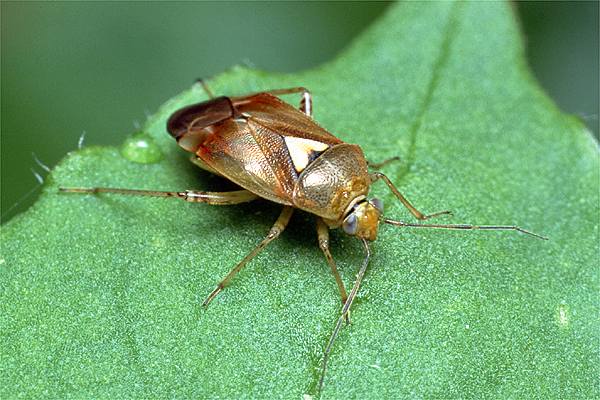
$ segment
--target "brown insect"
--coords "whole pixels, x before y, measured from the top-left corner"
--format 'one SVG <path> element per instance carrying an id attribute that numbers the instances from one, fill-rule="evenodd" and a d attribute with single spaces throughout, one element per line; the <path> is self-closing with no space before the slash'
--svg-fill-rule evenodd
<path id="1" fill-rule="evenodd" d="M 208 305 L 246 264 L 283 232 L 295 208 L 314 214 L 317 218 L 318 242 L 336 281 L 343 305 L 341 313 L 324 353 L 319 392 L 322 386 L 329 356 L 334 342 L 345 320 L 349 322 L 349 311 L 363 279 L 370 257 L 369 242 L 376 239 L 380 222 L 401 227 L 430 228 L 465 230 L 510 230 L 522 232 L 542 239 L 546 238 L 515 226 L 487 226 L 452 224 L 416 224 L 384 218 L 382 200 L 367 198 L 370 186 L 381 179 L 417 220 L 425 220 L 451 212 L 443 211 L 427 215 L 417 210 L 382 172 L 369 172 L 369 168 L 384 165 L 368 164 L 360 146 L 343 142 L 312 120 L 312 99 L 309 91 L 302 87 L 274 90 L 238 97 L 214 97 L 206 85 L 201 82 L 210 99 L 181 109 L 172 114 L 167 123 L 167 129 L 182 148 L 194 154 L 192 161 L 201 168 L 230 180 L 244 189 L 228 192 L 209 192 L 190 190 L 175 192 L 105 188 L 59 188 L 63 192 L 90 193 L 112 193 L 160 197 L 174 197 L 190 202 L 198 202 L 216 205 L 232 205 L 263 198 L 282 205 L 283 209 L 266 237 L 226 275 L 205 300 L 203 306 Z M 329 229 L 342 228 L 344 232 L 359 239 L 365 249 L 365 256 L 355 282 L 348 295 L 329 249 Z M 294 93 L 302 94 L 299 111 L 275 96 Z"/>

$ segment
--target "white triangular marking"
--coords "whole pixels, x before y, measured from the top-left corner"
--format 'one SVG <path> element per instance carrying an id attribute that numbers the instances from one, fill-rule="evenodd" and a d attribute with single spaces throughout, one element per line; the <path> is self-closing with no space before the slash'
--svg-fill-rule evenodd
<path id="1" fill-rule="evenodd" d="M 309 158 L 312 152 L 321 152 L 325 150 L 329 147 L 328 145 L 314 140 L 295 137 L 285 136 L 284 139 L 296 171 L 300 173 L 306 168 L 309 162 Z"/>

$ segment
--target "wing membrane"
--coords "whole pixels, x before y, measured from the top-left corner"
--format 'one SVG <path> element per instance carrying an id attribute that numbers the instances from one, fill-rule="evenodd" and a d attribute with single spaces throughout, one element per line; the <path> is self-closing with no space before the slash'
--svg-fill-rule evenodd
<path id="1" fill-rule="evenodd" d="M 232 98 L 233 105 L 240 113 L 248 115 L 259 124 L 283 136 L 288 136 L 308 139 L 321 142 L 331 146 L 342 143 L 342 141 L 317 124 L 313 119 L 277 97 L 267 93 L 261 93 L 241 98 Z"/>
<path id="2" fill-rule="evenodd" d="M 291 198 L 295 181 L 297 177 L 281 136 L 266 129 L 255 130 L 251 123 L 228 120 L 221 124 L 214 134 L 207 136 L 197 152 L 197 156 L 210 167 L 242 187 L 262 197 L 282 204 L 291 205 Z"/>

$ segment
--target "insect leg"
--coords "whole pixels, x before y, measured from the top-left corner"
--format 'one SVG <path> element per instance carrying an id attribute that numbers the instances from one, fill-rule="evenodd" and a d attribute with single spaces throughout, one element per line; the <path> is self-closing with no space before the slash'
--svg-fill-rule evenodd
<path id="1" fill-rule="evenodd" d="M 368 167 L 378 169 L 394 161 L 400 160 L 400 157 L 396 156 L 395 156 L 378 163 L 375 163 L 368 161 L 367 162 Z"/>
<path id="2" fill-rule="evenodd" d="M 425 228 L 450 229 L 451 230 L 509 230 L 516 231 L 536 237 L 544 240 L 548 240 L 548 238 L 537 234 L 516 226 L 508 226 L 500 225 L 496 226 L 490 225 L 481 225 L 459 224 L 420 224 L 406 223 L 402 221 L 398 221 L 389 219 L 384 219 L 383 221 L 391 225 L 402 227 Z"/>
<path id="3" fill-rule="evenodd" d="M 58 191 L 68 193 L 85 193 L 83 194 L 112 193 L 126 195 L 158 197 L 169 197 L 178 198 L 190 202 L 199 202 L 214 205 L 229 205 L 238 204 L 251 201 L 259 197 L 254 194 L 246 190 L 242 190 L 226 192 L 209 192 L 188 190 L 179 192 L 144 190 L 96 187 L 92 188 L 70 188 L 60 187 Z"/>
<path id="4" fill-rule="evenodd" d="M 283 210 L 265 238 L 240 262 L 234 267 L 208 296 L 203 303 L 203 306 L 207 306 L 230 282 L 233 277 L 253 258 L 271 242 L 277 238 L 283 231 L 287 225 L 290 219 L 294 209 L 291 207 L 285 206 Z"/>
<path id="5" fill-rule="evenodd" d="M 319 381 L 317 392 L 319 394 L 322 390 L 328 362 L 334 343 L 341 329 L 343 322 L 350 310 L 351 306 L 363 280 L 370 258 L 370 250 L 368 243 L 365 239 L 361 239 L 362 242 L 365 249 L 365 258 L 361 267 L 357 275 L 356 280 L 346 301 L 342 309 L 342 312 L 338 320 L 334 329 L 324 352 L 323 361 L 320 380 Z"/>
<path id="6" fill-rule="evenodd" d="M 343 305 L 346 301 L 348 296 L 343 282 L 340 276 L 335 262 L 330 252 L 329 247 L 329 228 L 320 217 L 317 221 L 317 229 L 319 246 L 323 252 L 325 256 L 333 274 L 339 289 L 341 297 L 342 303 Z M 349 322 L 349 313 L 348 315 L 347 322 Z"/>
<path id="7" fill-rule="evenodd" d="M 425 220 L 441 215 L 450 214 L 451 216 L 452 212 L 450 211 L 442 211 L 427 215 L 422 213 L 413 206 L 398 190 L 393 184 L 387 176 L 382 173 L 378 172 L 371 173 L 371 181 L 374 182 L 379 179 L 382 179 L 387 185 L 393 193 L 408 210 L 412 213 L 414 217 L 420 220 Z"/>
<path id="8" fill-rule="evenodd" d="M 212 99 L 215 97 L 213 93 L 203 78 L 198 78 L 197 80 L 196 78 L 196 83 L 199 83 L 202 87 L 203 89 L 210 99 Z"/>
<path id="9" fill-rule="evenodd" d="M 296 87 L 292 88 L 269 90 L 265 92 L 275 95 L 280 95 L 296 93 L 301 93 L 302 98 L 300 104 L 300 110 L 307 115 L 312 117 L 312 96 L 309 90 L 303 87 Z"/>

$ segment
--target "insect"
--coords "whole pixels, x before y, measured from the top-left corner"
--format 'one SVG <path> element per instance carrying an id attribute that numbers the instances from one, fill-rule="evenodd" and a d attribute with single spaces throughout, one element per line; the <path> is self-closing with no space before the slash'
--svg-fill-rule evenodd
<path id="1" fill-rule="evenodd" d="M 404 197 L 387 176 L 380 172 L 370 172 L 369 168 L 378 166 L 367 162 L 359 145 L 345 143 L 312 120 L 312 96 L 305 87 L 273 90 L 237 97 L 214 97 L 208 87 L 200 81 L 210 100 L 182 108 L 171 115 L 165 127 L 182 148 L 192 153 L 192 161 L 201 168 L 235 182 L 242 189 L 228 192 L 209 192 L 190 190 L 178 192 L 108 188 L 60 188 L 61 192 L 84 193 L 113 193 L 131 195 L 178 198 L 190 202 L 197 202 L 215 205 L 232 205 L 263 198 L 282 205 L 282 211 L 265 238 L 225 276 L 203 302 L 205 307 L 224 289 L 244 266 L 284 231 L 295 209 L 299 209 L 315 215 L 318 242 L 337 284 L 343 307 L 324 353 L 318 391 L 322 387 L 331 349 L 345 320 L 349 323 L 349 312 L 363 279 L 371 255 L 369 243 L 376 240 L 380 222 L 400 227 L 470 230 L 511 230 L 546 239 L 541 236 L 516 226 L 487 226 L 456 224 L 433 224 L 411 223 L 385 218 L 383 202 L 376 198 L 368 199 L 370 186 L 380 179 L 417 220 L 425 220 L 451 213 L 447 211 L 425 214 L 418 210 Z M 364 248 L 365 256 L 351 291 L 347 292 L 329 248 L 329 229 L 340 228 L 347 234 L 358 238 Z M 298 110 L 276 96 L 300 93 L 301 99 Z"/>

